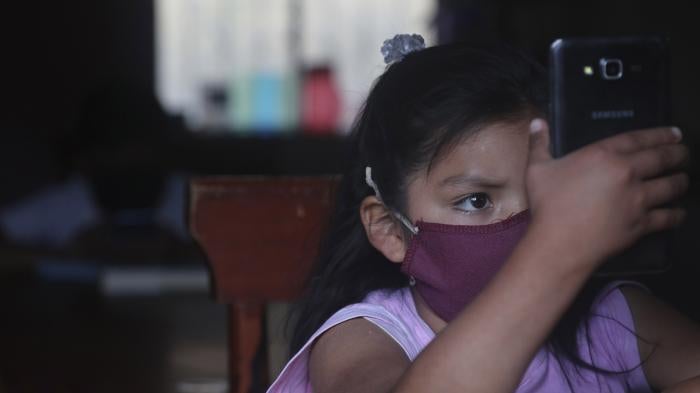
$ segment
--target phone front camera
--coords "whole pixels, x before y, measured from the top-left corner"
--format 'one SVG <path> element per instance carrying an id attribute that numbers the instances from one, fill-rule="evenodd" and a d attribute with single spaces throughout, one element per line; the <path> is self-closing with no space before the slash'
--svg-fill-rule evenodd
<path id="1" fill-rule="evenodd" d="M 623 65 L 621 60 L 617 59 L 611 59 L 603 58 L 600 60 L 601 72 L 603 78 L 609 80 L 613 80 L 620 79 L 623 74 Z"/>

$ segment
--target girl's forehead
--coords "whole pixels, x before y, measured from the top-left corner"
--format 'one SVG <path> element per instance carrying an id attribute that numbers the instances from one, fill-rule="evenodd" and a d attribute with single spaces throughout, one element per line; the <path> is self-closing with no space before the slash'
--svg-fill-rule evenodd
<path id="1" fill-rule="evenodd" d="M 528 127 L 529 121 L 506 123 L 494 123 L 465 138 L 446 151 L 434 162 L 429 171 L 425 170 L 423 174 L 428 182 L 439 181 L 446 176 L 451 176 L 456 173 L 470 175 L 501 177 L 509 176 L 515 171 L 520 172 L 527 161 L 528 145 Z"/>

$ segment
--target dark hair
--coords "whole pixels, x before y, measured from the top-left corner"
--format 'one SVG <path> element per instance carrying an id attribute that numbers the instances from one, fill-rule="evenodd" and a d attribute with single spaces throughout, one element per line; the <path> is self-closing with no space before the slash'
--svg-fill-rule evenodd
<path id="1" fill-rule="evenodd" d="M 401 273 L 399 264 L 391 263 L 368 242 L 359 214 L 361 201 L 374 192 L 365 182 L 365 166 L 371 166 L 373 179 L 377 184 L 385 204 L 398 211 L 405 211 L 407 178 L 415 171 L 429 166 L 437 158 L 465 137 L 494 122 L 525 120 L 529 116 L 546 116 L 548 102 L 546 73 L 543 67 L 516 50 L 501 44 L 470 45 L 452 44 L 432 47 L 409 54 L 402 60 L 389 66 L 382 76 L 377 79 L 353 128 L 349 141 L 348 166 L 337 191 L 337 201 L 326 235 L 321 245 L 316 266 L 308 284 L 307 291 L 297 307 L 295 327 L 291 341 L 291 353 L 298 351 L 309 338 L 331 315 L 344 306 L 359 302 L 372 290 L 399 288 L 408 285 L 407 277 Z M 575 364 L 584 364 L 576 351 L 576 328 L 593 300 L 593 295 L 577 302 L 561 321 L 550 341 L 557 352 L 571 358 Z"/>

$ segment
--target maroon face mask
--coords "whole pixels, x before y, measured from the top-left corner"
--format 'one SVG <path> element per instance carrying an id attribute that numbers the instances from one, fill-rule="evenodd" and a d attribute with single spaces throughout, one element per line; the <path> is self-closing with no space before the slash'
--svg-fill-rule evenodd
<path id="1" fill-rule="evenodd" d="M 530 219 L 529 211 L 525 210 L 497 223 L 485 225 L 464 226 L 422 222 L 417 222 L 417 233 L 411 240 L 401 270 L 415 280 L 416 289 L 433 311 L 442 319 L 449 322 L 484 289 L 487 284 L 504 264 L 524 234 Z"/>

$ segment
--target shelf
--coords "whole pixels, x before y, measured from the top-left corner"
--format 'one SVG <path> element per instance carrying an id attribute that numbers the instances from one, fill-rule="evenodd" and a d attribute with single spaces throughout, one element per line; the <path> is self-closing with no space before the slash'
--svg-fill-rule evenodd
<path id="1" fill-rule="evenodd" d="M 338 134 L 326 135 L 310 135 L 299 133 L 261 134 L 242 134 L 211 132 L 192 133 L 192 134 L 175 145 L 171 157 L 174 165 L 188 171 L 203 174 L 254 174 L 277 175 L 302 175 L 335 174 L 342 172 L 347 137 Z"/>

